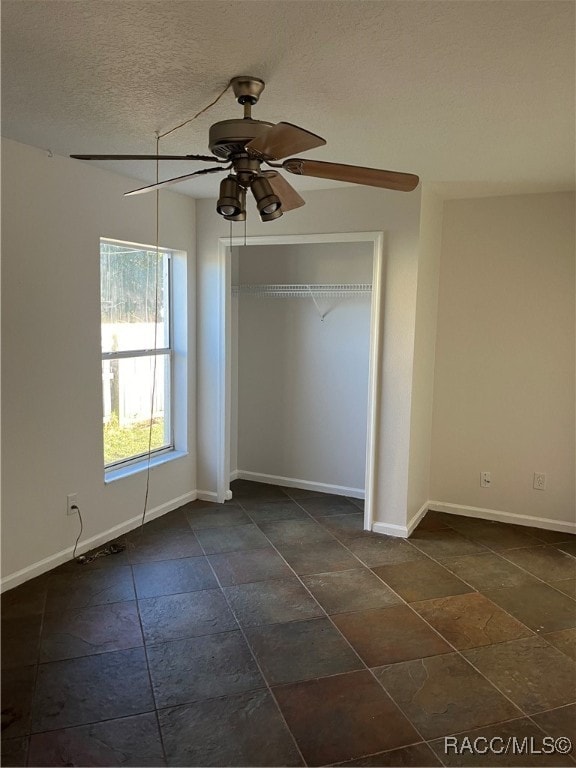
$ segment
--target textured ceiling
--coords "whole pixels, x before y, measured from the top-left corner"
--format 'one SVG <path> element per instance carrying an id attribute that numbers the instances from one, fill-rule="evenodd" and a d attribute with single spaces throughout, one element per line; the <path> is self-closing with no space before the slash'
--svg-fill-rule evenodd
<path id="1" fill-rule="evenodd" d="M 267 86 L 253 116 L 273 122 L 288 120 L 326 137 L 328 145 L 306 155 L 314 158 L 418 173 L 424 181 L 442 183 L 456 195 L 461 183 L 478 190 L 498 187 L 531 191 L 574 188 L 575 100 L 575 4 L 570 0 L 421 0 L 150 0 L 2 0 L 2 134 L 58 154 L 154 152 L 154 132 L 168 130 L 211 102 L 233 75 L 250 74 L 263 78 Z M 207 128 L 215 121 L 242 115 L 229 91 L 212 110 L 162 142 L 162 151 L 173 153 L 207 152 Z M 145 181 L 154 181 L 154 164 L 110 163 L 102 166 Z M 174 188 L 198 196 L 214 196 L 218 185 L 213 176 Z M 162 169 L 164 177 L 196 170 L 196 164 L 165 164 Z M 330 187 L 336 183 L 290 178 L 298 189 Z"/>

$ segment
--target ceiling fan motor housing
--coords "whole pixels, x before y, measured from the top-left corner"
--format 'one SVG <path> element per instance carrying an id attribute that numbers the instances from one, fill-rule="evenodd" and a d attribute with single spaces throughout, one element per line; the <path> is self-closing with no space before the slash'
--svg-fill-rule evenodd
<path id="1" fill-rule="evenodd" d="M 216 123 L 209 128 L 209 148 L 214 155 L 227 160 L 236 154 L 242 153 L 246 144 L 253 139 L 264 135 L 274 124 L 269 122 L 250 119 L 231 119 Z"/>
<path id="2" fill-rule="evenodd" d="M 238 103 L 242 105 L 247 104 L 253 105 L 257 103 L 265 85 L 264 81 L 259 78 L 251 76 L 236 76 L 231 79 L 230 84 L 231 84 Z"/>

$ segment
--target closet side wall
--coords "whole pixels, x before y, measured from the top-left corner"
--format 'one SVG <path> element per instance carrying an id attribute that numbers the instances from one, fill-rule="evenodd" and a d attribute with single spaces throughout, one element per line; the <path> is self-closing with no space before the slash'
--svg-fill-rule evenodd
<path id="1" fill-rule="evenodd" d="M 326 490 L 363 494 L 365 481 L 366 433 L 370 324 L 370 296 L 318 299 L 319 311 L 311 298 L 262 298 L 244 294 L 239 297 L 238 406 L 238 467 L 240 471 L 288 479 L 296 484 L 301 480 L 329 486 Z M 240 282 L 244 284 L 370 283 L 372 278 L 372 246 L 367 242 L 278 246 L 253 246 L 240 249 Z"/>

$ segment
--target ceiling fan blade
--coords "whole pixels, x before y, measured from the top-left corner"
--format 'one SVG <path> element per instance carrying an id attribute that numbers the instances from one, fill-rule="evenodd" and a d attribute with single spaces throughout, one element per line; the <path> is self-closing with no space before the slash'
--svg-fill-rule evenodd
<path id="1" fill-rule="evenodd" d="M 267 177 L 274 192 L 280 200 L 282 205 L 282 210 L 286 212 L 305 205 L 305 201 L 291 185 L 287 182 L 285 178 L 275 171 L 266 171 L 262 174 Z"/>
<path id="2" fill-rule="evenodd" d="M 197 176 L 212 173 L 225 171 L 231 167 L 227 166 L 225 167 L 219 167 L 204 169 L 188 174 L 182 176 L 176 177 L 124 193 L 124 196 L 130 196 L 144 193 L 178 183 Z"/>
<path id="3" fill-rule="evenodd" d="M 280 122 L 269 129 L 265 134 L 250 141 L 245 148 L 250 155 L 259 159 L 270 159 L 279 160 L 290 154 L 297 154 L 326 144 L 325 139 L 290 123 Z"/>
<path id="4" fill-rule="evenodd" d="M 283 161 L 282 168 L 294 174 L 335 180 L 401 191 L 413 191 L 419 183 L 419 177 L 413 174 L 341 164 L 294 158 Z"/>
<path id="5" fill-rule="evenodd" d="M 75 154 L 69 156 L 74 159 L 87 160 L 177 160 L 201 161 L 214 162 L 225 162 L 214 156 L 202 155 L 138 155 L 134 154 L 130 155 L 97 155 L 99 154 L 83 155 Z"/>

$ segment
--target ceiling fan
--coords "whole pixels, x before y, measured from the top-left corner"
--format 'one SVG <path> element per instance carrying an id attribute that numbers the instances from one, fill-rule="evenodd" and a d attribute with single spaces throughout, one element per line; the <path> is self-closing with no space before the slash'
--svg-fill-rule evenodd
<path id="1" fill-rule="evenodd" d="M 304 205 L 305 201 L 276 169 L 280 169 L 293 174 L 342 181 L 400 191 L 412 191 L 419 184 L 419 177 L 413 174 L 290 157 L 326 144 L 324 139 L 304 129 L 287 122 L 273 123 L 253 119 L 251 115 L 252 106 L 257 103 L 265 85 L 263 80 L 250 76 L 233 77 L 230 82 L 237 100 L 244 108 L 243 118 L 220 121 L 209 128 L 209 148 L 213 155 L 71 155 L 72 158 L 84 160 L 179 160 L 213 162 L 220 164 L 130 191 L 125 195 L 133 195 L 147 192 L 203 175 L 218 172 L 230 172 L 221 182 L 217 208 L 218 213 L 231 222 L 246 220 L 246 193 L 249 188 L 255 198 L 260 217 L 264 221 L 274 220 L 286 212 Z M 273 170 L 261 169 L 264 163 Z"/>

